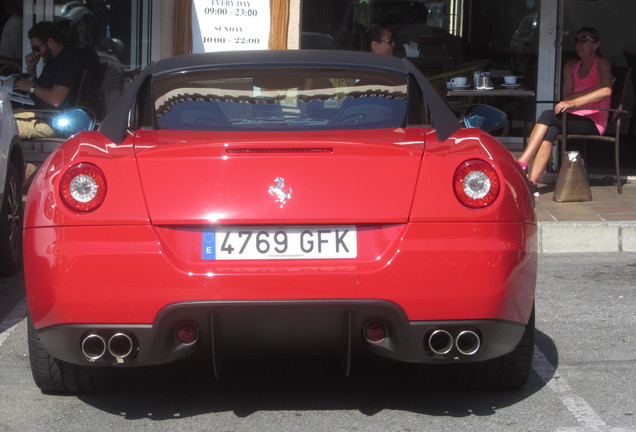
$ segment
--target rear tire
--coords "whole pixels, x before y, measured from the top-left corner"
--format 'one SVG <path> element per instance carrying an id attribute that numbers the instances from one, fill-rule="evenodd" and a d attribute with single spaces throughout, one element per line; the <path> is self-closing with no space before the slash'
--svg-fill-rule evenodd
<path id="1" fill-rule="evenodd" d="M 8 276 L 16 274 L 21 269 L 22 229 L 22 192 L 21 177 L 17 168 L 14 163 L 8 161 L 7 168 L 7 173 L 2 205 L 0 212 L 0 276 Z"/>
<path id="2" fill-rule="evenodd" d="M 31 370 L 36 385 L 45 393 L 84 393 L 101 391 L 106 388 L 105 372 L 103 368 L 76 365 L 53 358 L 46 350 L 42 344 L 38 334 L 33 325 L 31 318 L 28 317 L 28 342 Z"/>
<path id="3" fill-rule="evenodd" d="M 482 362 L 458 364 L 454 369 L 454 378 L 456 387 L 463 389 L 476 390 L 517 390 L 524 386 L 528 379 L 532 365 L 534 351 L 535 329 L 535 313 L 533 307 L 530 318 L 520 342 L 512 352 L 503 356 Z"/>

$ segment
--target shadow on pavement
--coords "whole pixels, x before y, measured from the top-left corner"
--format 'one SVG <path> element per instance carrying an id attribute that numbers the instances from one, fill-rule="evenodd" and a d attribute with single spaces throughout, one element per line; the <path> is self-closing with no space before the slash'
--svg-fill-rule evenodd
<path id="1" fill-rule="evenodd" d="M 496 411 L 532 396 L 544 386 L 546 382 L 533 371 L 528 382 L 520 391 L 487 392 L 455 390 L 451 384 L 453 377 L 449 368 L 374 361 L 353 369 L 351 378 L 344 378 L 338 359 L 304 358 L 284 359 L 252 357 L 226 360 L 223 364 L 222 378 L 214 381 L 210 363 L 198 360 L 160 367 L 120 370 L 109 379 L 115 389 L 107 393 L 78 395 L 80 400 L 103 411 L 130 419 L 172 420 L 210 413 L 232 412 L 238 417 L 246 417 L 262 411 L 356 410 L 367 416 L 372 416 L 384 410 L 408 411 L 425 415 L 458 417 L 494 415 Z M 549 336 L 536 331 L 537 346 L 556 370 L 558 358 L 557 350 Z"/>

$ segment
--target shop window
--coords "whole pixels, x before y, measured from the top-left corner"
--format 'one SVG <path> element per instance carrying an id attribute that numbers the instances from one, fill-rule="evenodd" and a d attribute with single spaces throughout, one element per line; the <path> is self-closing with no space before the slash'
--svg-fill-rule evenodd
<path id="1" fill-rule="evenodd" d="M 432 80 L 441 93 L 445 93 L 447 79 L 455 74 L 460 74 L 472 80 L 473 70 L 490 71 L 495 83 L 503 80 L 503 76 L 513 74 L 519 76 L 519 81 L 528 87 L 536 90 L 536 73 L 539 36 L 539 1 L 532 0 L 302 0 L 301 33 L 301 48 L 336 47 L 340 49 L 370 51 L 370 41 L 365 31 L 374 23 L 391 29 L 395 43 L 393 56 L 407 57 Z M 513 122 L 513 128 L 521 113 L 518 101 L 497 98 L 492 103 L 507 111 Z"/>
<path id="2" fill-rule="evenodd" d="M 87 73 L 85 75 L 91 82 L 83 87 L 87 89 L 87 94 L 79 96 L 81 103 L 94 110 L 98 118 L 102 118 L 108 111 L 138 70 L 146 66 L 150 61 L 150 17 L 152 2 L 148 0 L 94 0 L 74 1 L 56 0 L 42 4 L 33 0 L 25 3 L 24 10 L 33 13 L 33 22 L 52 18 L 62 32 L 65 45 L 75 52 Z M 26 31 L 30 26 L 29 20 L 25 20 Z"/>

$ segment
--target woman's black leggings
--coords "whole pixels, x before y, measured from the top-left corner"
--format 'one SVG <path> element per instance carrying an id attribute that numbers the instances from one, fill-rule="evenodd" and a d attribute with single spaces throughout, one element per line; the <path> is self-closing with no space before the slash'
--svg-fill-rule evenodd
<path id="1" fill-rule="evenodd" d="M 568 133 L 587 135 L 599 135 L 599 132 L 594 121 L 587 117 L 569 113 L 567 116 L 567 127 Z M 545 141 L 555 142 L 554 141 L 557 135 L 561 133 L 562 129 L 562 114 L 555 114 L 553 110 L 545 110 L 538 118 L 537 123 L 549 126 L 544 138 Z"/>

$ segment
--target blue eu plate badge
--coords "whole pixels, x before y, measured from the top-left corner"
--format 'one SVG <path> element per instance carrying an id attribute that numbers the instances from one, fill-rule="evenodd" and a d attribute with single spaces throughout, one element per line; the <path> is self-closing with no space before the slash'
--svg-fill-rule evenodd
<path id="1" fill-rule="evenodd" d="M 202 258 L 205 260 L 216 260 L 216 251 L 215 253 L 216 247 L 215 245 L 216 241 L 216 232 L 204 232 L 202 238 Z"/>

